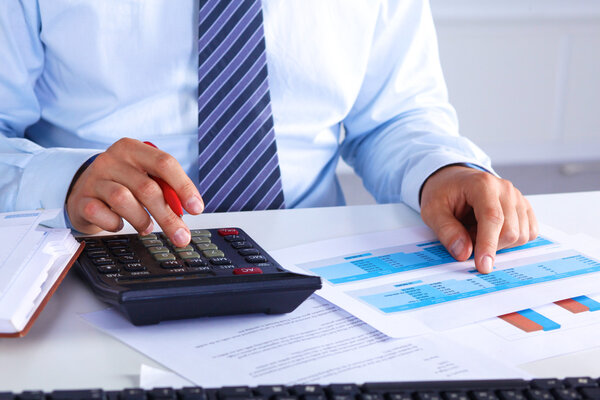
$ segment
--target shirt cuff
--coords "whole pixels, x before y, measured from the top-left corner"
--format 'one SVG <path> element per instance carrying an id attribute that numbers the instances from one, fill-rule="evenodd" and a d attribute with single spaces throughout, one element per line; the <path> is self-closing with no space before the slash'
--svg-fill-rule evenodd
<path id="1" fill-rule="evenodd" d="M 432 154 L 421 161 L 408 172 L 404 180 L 402 187 L 402 201 L 416 211 L 420 213 L 420 196 L 422 188 L 428 178 L 440 169 L 446 167 L 454 165 L 460 165 L 484 171 L 497 176 L 490 165 L 484 165 L 479 161 L 471 158 L 459 157 L 450 157 L 446 154 Z"/>
<path id="2" fill-rule="evenodd" d="M 16 202 L 17 208 L 22 210 L 45 209 L 64 209 L 67 194 L 73 178 L 81 166 L 100 150 L 83 149 L 48 148 L 36 155 L 28 164 L 24 172 Z M 44 223 L 48 226 L 58 228 L 68 227 L 65 218 L 65 212 L 59 213 L 56 218 Z"/>

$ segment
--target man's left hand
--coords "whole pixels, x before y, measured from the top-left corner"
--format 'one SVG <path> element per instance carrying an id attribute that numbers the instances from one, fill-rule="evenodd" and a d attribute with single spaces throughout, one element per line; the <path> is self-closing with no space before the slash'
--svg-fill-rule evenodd
<path id="1" fill-rule="evenodd" d="M 436 234 L 441 242 L 454 258 L 460 261 L 468 260 L 474 250 L 474 259 L 477 270 L 482 273 L 488 273 L 492 271 L 497 250 L 524 244 L 538 236 L 538 224 L 530 203 L 509 181 L 498 178 L 490 173 L 463 166 L 449 166 L 439 170 L 429 177 L 423 187 L 421 197 L 421 215 L 423 220 Z"/>

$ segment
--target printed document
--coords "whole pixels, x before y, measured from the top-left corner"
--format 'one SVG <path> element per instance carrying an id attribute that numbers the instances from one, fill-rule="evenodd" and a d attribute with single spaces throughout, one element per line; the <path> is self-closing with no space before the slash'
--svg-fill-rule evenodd
<path id="1" fill-rule="evenodd" d="M 313 295 L 292 313 L 283 315 L 249 315 L 164 322 L 157 325 L 138 327 L 134 326 L 115 310 L 105 310 L 84 315 L 88 322 L 157 361 L 195 384 L 210 387 L 238 385 L 351 382 L 417 380 L 479 379 L 526 377 L 522 371 L 503 365 L 500 360 L 485 356 L 449 341 L 445 338 L 421 337 L 400 340 L 390 338 L 330 303 Z"/>
<path id="2" fill-rule="evenodd" d="M 493 272 L 486 275 L 477 272 L 472 259 L 465 262 L 456 262 L 427 227 L 416 227 L 328 240 L 270 252 L 285 268 L 297 272 L 319 275 L 323 281 L 323 288 L 316 293 L 389 336 L 399 338 L 455 328 L 514 311 L 542 305 L 581 294 L 596 292 L 600 278 L 600 246 L 588 246 L 549 227 L 542 227 L 542 235 L 527 244 L 498 252 Z"/>

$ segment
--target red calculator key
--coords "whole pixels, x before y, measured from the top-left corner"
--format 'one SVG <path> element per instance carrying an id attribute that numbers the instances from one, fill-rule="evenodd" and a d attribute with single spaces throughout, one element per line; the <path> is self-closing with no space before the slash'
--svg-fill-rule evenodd
<path id="1" fill-rule="evenodd" d="M 257 267 L 244 267 L 242 268 L 237 268 L 233 270 L 233 274 L 236 275 L 255 274 L 261 274 L 263 273 L 262 269 L 261 269 Z"/>
<path id="2" fill-rule="evenodd" d="M 218 230 L 219 235 L 223 236 L 234 235 L 238 235 L 239 233 L 237 229 L 233 228 L 223 228 Z"/>

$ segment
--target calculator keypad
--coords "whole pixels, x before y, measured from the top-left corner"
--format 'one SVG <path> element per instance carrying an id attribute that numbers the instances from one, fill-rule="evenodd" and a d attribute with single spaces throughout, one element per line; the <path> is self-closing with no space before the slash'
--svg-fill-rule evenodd
<path id="1" fill-rule="evenodd" d="M 86 255 L 103 279 L 124 283 L 133 283 L 149 279 L 173 277 L 179 279 L 261 274 L 285 272 L 275 266 L 253 241 L 235 228 L 191 230 L 192 239 L 189 245 L 181 248 L 174 247 L 163 233 L 153 233 L 144 236 L 133 234 L 94 238 L 86 238 Z"/>

